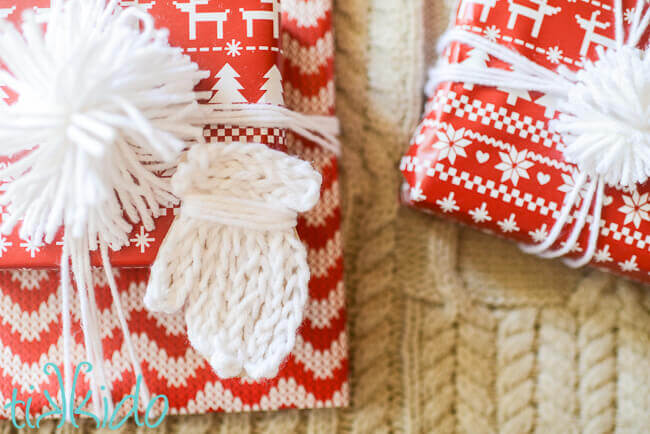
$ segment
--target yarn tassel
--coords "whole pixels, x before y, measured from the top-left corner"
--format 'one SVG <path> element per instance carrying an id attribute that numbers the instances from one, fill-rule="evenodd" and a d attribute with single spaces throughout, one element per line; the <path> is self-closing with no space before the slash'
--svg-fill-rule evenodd
<path id="1" fill-rule="evenodd" d="M 297 329 L 301 323 L 308 293 L 309 271 L 306 251 L 295 230 L 297 213 L 309 210 L 317 203 L 320 193 L 321 175 L 306 162 L 256 143 L 233 143 L 225 145 L 196 145 L 188 151 L 187 161 L 181 164 L 172 179 L 172 187 L 183 203 L 180 212 L 163 242 L 151 271 L 151 276 L 144 301 L 147 308 L 153 311 L 176 312 L 186 305 L 185 315 L 190 343 L 206 358 L 220 377 L 248 376 L 255 379 L 275 376 L 282 362 L 293 348 Z"/>
<path id="2" fill-rule="evenodd" d="M 79 299 L 81 324 L 86 352 L 85 361 L 91 364 L 86 372 L 89 377 L 90 390 L 94 399 L 92 399 L 93 413 L 102 421 L 105 414 L 112 415 L 114 407 L 111 390 L 111 382 L 106 368 L 101 334 L 100 313 L 97 304 L 90 258 L 88 239 L 84 237 L 78 239 L 70 238 L 65 234 L 63 244 L 61 262 L 61 282 L 62 302 L 64 390 L 62 392 L 62 402 L 69 402 L 68 409 L 71 413 L 65 416 L 71 421 L 75 420 L 73 410 L 75 403 L 70 399 L 74 394 L 72 389 L 73 369 L 72 352 L 73 342 L 71 329 L 70 306 L 72 288 L 70 274 L 74 280 Z M 135 352 L 133 344 L 108 255 L 108 246 L 101 242 L 99 246 L 103 264 L 114 305 L 136 380 L 142 377 L 140 393 L 144 402 L 148 402 L 150 394 L 142 373 L 141 366 Z"/>

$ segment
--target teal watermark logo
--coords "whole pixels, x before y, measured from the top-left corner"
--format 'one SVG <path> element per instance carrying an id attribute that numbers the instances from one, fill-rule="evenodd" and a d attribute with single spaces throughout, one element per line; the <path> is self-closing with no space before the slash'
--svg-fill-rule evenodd
<path id="1" fill-rule="evenodd" d="M 90 418 L 94 420 L 97 428 L 107 428 L 113 430 L 120 429 L 132 416 L 137 426 L 145 426 L 149 428 L 156 428 L 163 422 L 169 410 L 168 398 L 164 395 L 154 395 L 146 405 L 146 410 L 141 421 L 137 410 L 139 405 L 142 377 L 138 376 L 134 393 L 127 395 L 116 405 L 111 414 L 108 414 L 108 403 L 104 401 L 104 415 L 97 415 L 83 409 L 92 397 L 92 391 L 88 391 L 79 405 L 74 406 L 76 385 L 83 368 L 87 374 L 94 368 L 89 362 L 82 362 L 76 367 L 70 391 L 66 391 L 60 369 L 54 363 L 47 363 L 43 368 L 44 373 L 48 376 L 55 374 L 61 391 L 62 402 L 59 406 L 46 389 L 42 394 L 54 409 L 40 415 L 34 420 L 29 413 L 33 398 L 29 397 L 25 400 L 20 399 L 17 388 L 13 389 L 11 401 L 3 408 L 10 409 L 12 424 L 18 429 L 29 428 L 38 429 L 42 420 L 46 418 L 60 418 L 60 422 L 57 427 L 61 428 L 66 422 L 70 422 L 75 429 L 79 427 L 76 420 L 77 416 Z M 162 412 L 153 422 L 149 415 L 158 401 L 162 403 Z M 117 420 L 120 411 L 130 400 L 133 406 L 127 413 Z M 25 420 L 21 421 L 16 418 L 16 409 L 24 410 Z M 101 390 L 105 390 L 104 385 Z"/>

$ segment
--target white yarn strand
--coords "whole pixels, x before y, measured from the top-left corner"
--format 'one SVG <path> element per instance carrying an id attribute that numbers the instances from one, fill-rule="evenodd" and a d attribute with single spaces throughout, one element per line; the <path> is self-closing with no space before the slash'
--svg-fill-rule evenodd
<path id="1" fill-rule="evenodd" d="M 60 288 L 62 300 L 62 326 L 63 348 L 64 386 L 64 390 L 61 391 L 61 397 L 63 402 L 67 402 L 71 395 L 73 379 L 72 374 L 72 344 L 71 321 L 71 312 L 70 292 L 71 294 L 69 244 L 65 241 L 65 233 L 62 249 L 61 265 L 60 269 L 61 277 L 61 283 Z M 73 417 L 73 402 L 70 402 L 68 407 L 70 412 L 69 417 Z M 66 397 L 66 393 L 71 394 Z"/>
<path id="2" fill-rule="evenodd" d="M 614 21 L 616 48 L 607 50 L 600 46 L 596 47 L 597 61 L 585 60 L 582 70 L 573 72 L 564 66 L 551 70 L 535 63 L 511 49 L 490 41 L 483 37 L 460 29 L 451 29 L 441 38 L 438 48 L 441 53 L 453 42 L 464 44 L 510 64 L 511 70 L 495 68 L 478 68 L 463 63 L 451 65 L 442 59 L 431 71 L 426 93 L 431 96 L 440 83 L 450 81 L 542 92 L 560 97 L 559 117 L 549 123 L 550 128 L 561 134 L 564 144 L 561 149 L 567 161 L 576 164 L 579 170 L 578 179 L 572 190 L 568 192 L 558 218 L 544 242 L 533 246 L 520 246 L 527 252 L 546 257 L 565 256 L 574 250 L 584 226 L 589 222 L 588 245 L 581 257 L 564 260 L 569 266 L 578 267 L 588 264 L 595 254 L 601 221 L 605 185 L 633 188 L 644 183 L 650 176 L 650 136 L 648 122 L 650 114 L 650 54 L 637 48 L 639 41 L 650 25 L 650 7 L 642 14 L 645 2 L 638 0 L 626 38 L 623 17 L 622 0 L 614 0 Z M 572 230 L 561 249 L 552 250 L 571 218 L 573 210 L 585 185 L 589 185 L 582 206 L 575 216 Z"/>
<path id="3" fill-rule="evenodd" d="M 451 29 L 441 37 L 438 48 L 441 53 L 452 42 L 459 42 L 479 49 L 513 66 L 513 72 L 496 68 L 477 68 L 464 64 L 450 64 L 443 61 L 429 70 L 429 81 L 426 88 L 427 95 L 431 96 L 436 87 L 443 81 L 460 81 L 488 86 L 506 87 L 525 90 L 536 90 L 541 92 L 557 94 L 565 94 L 570 85 L 564 73 L 551 71 L 535 63 L 524 56 L 496 43 L 490 41 L 483 37 L 461 29 Z"/>
<path id="4" fill-rule="evenodd" d="M 255 127 L 271 127 L 288 129 L 300 136 L 312 141 L 337 156 L 341 156 L 341 147 L 338 138 L 340 128 L 338 120 L 335 116 L 307 115 L 293 111 L 285 107 L 268 104 L 215 104 L 206 106 L 206 111 L 198 121 L 218 125 L 229 125 Z"/>
<path id="5" fill-rule="evenodd" d="M 133 368 L 136 379 L 140 378 L 144 378 L 141 365 L 135 351 L 126 319 L 124 313 L 119 293 L 108 254 L 108 248 L 103 242 L 100 246 L 100 250 L 105 273 L 110 291 L 115 305 L 115 308 L 125 341 L 126 348 Z M 150 394 L 145 381 L 143 380 L 140 393 L 142 397 L 142 402 L 149 403 Z"/>

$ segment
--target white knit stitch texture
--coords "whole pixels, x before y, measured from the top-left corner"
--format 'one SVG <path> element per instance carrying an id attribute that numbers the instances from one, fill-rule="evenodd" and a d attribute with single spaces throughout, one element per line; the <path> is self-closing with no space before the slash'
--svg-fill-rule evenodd
<path id="1" fill-rule="evenodd" d="M 146 307 L 153 311 L 174 312 L 186 305 L 185 314 L 190 342 L 206 358 L 219 376 L 223 378 L 245 375 L 256 379 L 275 376 L 281 363 L 293 348 L 297 329 L 301 323 L 308 292 L 309 272 L 305 249 L 295 232 L 297 213 L 311 209 L 319 199 L 321 175 L 312 169 L 309 163 L 256 143 L 233 143 L 225 145 L 195 145 L 188 153 L 186 162 L 181 163 L 172 180 L 174 191 L 183 201 L 183 207 L 163 243 L 153 266 L 145 300 Z"/>

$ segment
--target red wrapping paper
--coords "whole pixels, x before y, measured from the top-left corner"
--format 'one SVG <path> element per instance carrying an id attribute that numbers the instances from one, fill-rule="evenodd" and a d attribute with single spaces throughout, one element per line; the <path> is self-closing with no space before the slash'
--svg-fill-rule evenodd
<path id="1" fill-rule="evenodd" d="M 133 230 L 133 245 L 111 256 L 126 317 L 151 395 L 164 394 L 169 400 L 169 414 L 185 414 L 346 406 L 348 402 L 348 369 L 340 216 L 337 157 L 308 141 L 279 129 L 242 128 L 213 125 L 206 128 L 205 135 L 210 142 L 259 141 L 278 149 L 288 150 L 309 161 L 323 174 L 321 201 L 313 210 L 299 217 L 297 229 L 307 248 L 312 277 L 309 286 L 310 298 L 294 351 L 283 364 L 276 378 L 258 382 L 242 379 L 221 380 L 215 375 L 206 361 L 192 349 L 186 337 L 184 315 L 149 314 L 142 302 L 151 262 L 173 217 L 173 210 L 157 221 L 156 230 L 148 233 L 138 225 Z M 230 9 L 233 14 L 224 24 L 224 37 L 219 39 L 218 22 L 198 23 L 195 41 L 190 39 L 188 14 L 175 6 L 190 1 L 140 0 L 139 4 L 155 16 L 157 26 L 169 28 L 171 44 L 184 47 L 202 69 L 210 69 L 212 77 L 199 85 L 200 90 L 223 89 L 230 99 L 243 97 L 242 102 L 278 103 L 278 90 L 268 82 L 276 79 L 273 66 L 282 71 L 287 107 L 298 111 L 328 115 L 334 113 L 334 69 L 331 2 L 292 4 L 283 11 L 279 34 L 275 37 L 273 22 L 263 20 L 253 24 L 254 37 L 247 37 L 247 23 L 240 10 L 273 11 L 273 3 L 265 0 L 210 1 L 196 7 L 199 13 L 210 13 Z M 5 238 L 0 267 L 0 313 L 0 417 L 11 418 L 10 409 L 5 407 L 15 389 L 20 399 L 32 398 L 30 413 L 32 417 L 52 409 L 43 395 L 45 389 L 55 397 L 60 387 L 55 377 L 43 374 L 44 363 L 52 362 L 62 367 L 63 341 L 61 336 L 59 274 L 57 270 L 60 246 L 37 246 L 33 256 L 16 234 Z M 95 278 L 104 353 L 115 402 L 135 391 L 135 380 L 103 272 L 98 269 Z M 72 297 L 73 361 L 77 364 L 85 358 L 76 297 Z M 46 7 L 47 1 L 23 2 L 0 0 L 0 16 L 6 10 L 11 12 L 10 19 L 16 20 L 21 10 L 31 6 Z M 77 386 L 77 397 L 84 396 L 88 388 L 87 379 L 83 376 Z M 228 54 L 227 43 L 241 42 L 239 54 Z M 221 78 L 214 78 L 227 64 L 237 73 L 226 69 Z M 129 400 L 120 413 L 128 412 L 133 402 Z M 16 411 L 17 418 L 24 417 L 24 406 Z M 160 405 L 151 411 L 152 417 L 161 413 Z M 133 5 L 134 1 L 121 1 L 123 6 Z M 285 46 L 285 56 L 281 55 L 280 45 Z M 223 77 L 231 84 L 223 88 Z"/>
<path id="2" fill-rule="evenodd" d="M 576 178 L 576 167 L 565 161 L 558 147 L 562 137 L 548 128 L 548 121 L 558 116 L 553 98 L 541 93 L 460 83 L 441 83 L 428 101 L 424 117 L 400 166 L 405 182 L 402 193 L 403 202 L 413 207 L 445 216 L 476 228 L 525 244 L 537 244 L 545 239 L 559 215 L 566 193 L 572 189 Z M 563 65 L 573 70 L 580 70 L 584 56 L 595 60 L 596 46 L 611 47 L 614 43 L 614 22 L 613 1 L 503 0 L 460 0 L 456 13 L 455 27 L 477 34 L 517 52 L 551 70 Z M 606 188 L 597 250 L 590 265 L 645 282 L 650 282 L 650 184 L 643 184 L 634 189 Z M 442 55 L 450 63 L 468 63 L 474 66 L 510 69 L 508 65 L 477 49 L 453 42 Z M 586 225 L 575 248 L 567 257 L 579 257 L 586 247 L 590 230 Z M 636 1 L 624 0 L 625 23 L 629 24 Z M 574 226 L 572 217 L 555 247 L 560 247 Z M 573 216 L 578 212 L 581 202 L 573 208 Z"/>
<path id="3" fill-rule="evenodd" d="M 211 97 L 203 102 L 208 104 L 229 103 L 259 103 L 282 104 L 282 78 L 281 73 L 279 21 L 273 19 L 275 10 L 279 15 L 280 0 L 247 0 L 212 2 L 204 0 L 125 0 L 120 3 L 125 7 L 135 5 L 147 11 L 155 18 L 157 27 L 170 29 L 169 41 L 172 46 L 181 47 L 201 69 L 210 72 L 210 77 L 199 84 L 196 91 L 211 91 Z M 20 238 L 18 225 L 12 234 L 0 237 L 0 268 L 31 267 L 58 267 L 61 250 L 61 235 L 52 244 L 40 244 Z M 174 217 L 171 209 L 168 214 L 157 219 L 155 229 L 149 232 L 140 224 L 135 224 L 129 237 L 130 245 L 110 254 L 113 266 L 144 266 L 151 265 Z M 206 128 L 206 136 L 215 141 L 231 141 L 244 140 L 260 142 L 281 150 L 286 150 L 284 144 L 285 134 L 282 129 L 227 128 L 213 126 Z M 18 23 L 23 12 L 30 9 L 46 18 L 49 0 L 0 0 L 0 17 L 6 15 L 9 20 Z M 11 104 L 11 89 L 5 89 L 7 96 L 4 101 Z M 94 254 L 93 263 L 100 265 L 99 254 Z"/>

